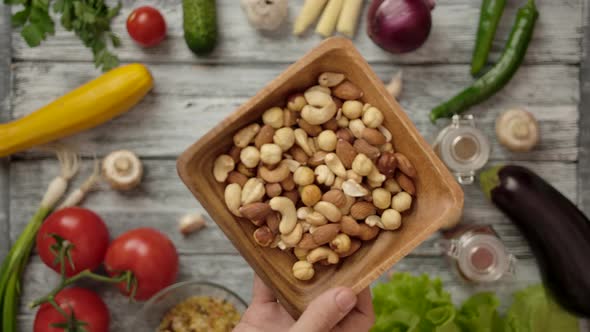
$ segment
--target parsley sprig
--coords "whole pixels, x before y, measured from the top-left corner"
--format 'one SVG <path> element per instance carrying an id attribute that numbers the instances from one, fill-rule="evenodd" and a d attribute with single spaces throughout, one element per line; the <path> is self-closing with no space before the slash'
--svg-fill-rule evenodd
<path id="1" fill-rule="evenodd" d="M 55 34 L 55 23 L 50 14 L 50 7 L 56 14 L 61 15 L 60 22 L 67 31 L 73 31 L 81 40 L 85 46 L 91 49 L 96 67 L 106 71 L 118 66 L 120 59 L 107 48 L 109 42 L 115 47 L 120 46 L 120 39 L 111 31 L 110 26 L 112 19 L 117 16 L 121 8 L 121 2 L 111 9 L 103 0 L 4 0 L 4 4 L 15 5 L 22 5 L 23 9 L 15 13 L 12 17 L 12 24 L 16 27 L 22 27 L 21 35 L 30 47 L 37 46 L 50 35 Z"/>

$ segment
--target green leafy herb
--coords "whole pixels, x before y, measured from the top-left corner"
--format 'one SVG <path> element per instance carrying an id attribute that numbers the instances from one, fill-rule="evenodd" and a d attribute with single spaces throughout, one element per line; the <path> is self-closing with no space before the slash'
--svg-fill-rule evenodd
<path id="1" fill-rule="evenodd" d="M 92 51 L 96 67 L 106 71 L 118 66 L 119 61 L 116 55 L 109 51 L 108 46 L 109 41 L 115 47 L 120 46 L 120 39 L 111 31 L 110 26 L 112 19 L 117 16 L 121 8 L 121 2 L 111 9 L 103 0 L 53 0 L 53 5 L 51 4 L 52 0 L 4 0 L 4 4 L 21 5 L 25 8 L 13 14 L 12 23 L 14 27 L 22 27 L 21 35 L 30 47 L 37 46 L 50 35 L 55 34 L 55 24 L 50 14 L 50 6 L 55 13 L 61 15 L 60 22 L 67 31 L 72 31 L 80 38 L 84 45 Z"/>

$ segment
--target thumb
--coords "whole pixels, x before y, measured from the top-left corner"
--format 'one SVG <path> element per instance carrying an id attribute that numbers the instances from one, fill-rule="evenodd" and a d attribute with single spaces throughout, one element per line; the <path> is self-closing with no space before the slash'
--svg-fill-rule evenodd
<path id="1" fill-rule="evenodd" d="M 342 287 L 328 290 L 312 301 L 305 311 L 292 328 L 290 332 L 322 332 L 329 331 L 341 321 L 354 307 L 357 301 L 357 297 L 351 289 Z"/>

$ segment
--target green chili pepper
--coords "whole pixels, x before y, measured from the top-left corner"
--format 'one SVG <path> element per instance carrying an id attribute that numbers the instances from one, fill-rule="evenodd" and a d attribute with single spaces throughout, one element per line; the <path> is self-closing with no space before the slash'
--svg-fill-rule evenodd
<path id="1" fill-rule="evenodd" d="M 476 42 L 471 65 L 471 74 L 475 75 L 480 72 L 487 62 L 489 52 L 491 48 L 498 24 L 502 16 L 504 9 L 506 0 L 483 0 L 480 12 L 480 16 Z"/>
<path id="2" fill-rule="evenodd" d="M 529 0 L 526 4 L 518 10 L 517 17 L 509 38 L 500 59 L 492 69 L 476 81 L 470 86 L 446 102 L 436 107 L 431 111 L 430 118 L 433 123 L 438 119 L 445 117 L 449 118 L 456 114 L 462 113 L 470 107 L 479 103 L 487 99 L 497 92 L 507 84 L 513 76 L 522 62 L 533 34 L 535 24 L 539 14 L 535 5 L 534 0 Z"/>

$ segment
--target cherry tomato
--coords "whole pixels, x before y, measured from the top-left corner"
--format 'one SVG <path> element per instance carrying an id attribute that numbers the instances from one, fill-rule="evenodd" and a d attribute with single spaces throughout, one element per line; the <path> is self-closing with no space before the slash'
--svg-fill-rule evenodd
<path id="1" fill-rule="evenodd" d="M 84 270 L 88 269 L 93 270 L 100 266 L 104 258 L 109 242 L 109 234 L 106 226 L 102 219 L 95 213 L 87 209 L 76 207 L 69 207 L 57 211 L 50 215 L 42 225 L 36 237 L 36 243 L 37 249 L 42 260 L 47 266 L 59 273 L 62 265 L 55 260 L 60 249 L 55 247 L 59 244 L 56 238 L 67 241 L 74 246 L 68 252 L 71 259 L 71 263 L 66 257 L 66 275 L 71 276 L 75 275 Z"/>
<path id="2" fill-rule="evenodd" d="M 59 306 L 69 315 L 73 314 L 76 321 L 88 324 L 82 327 L 88 332 L 108 332 L 110 321 L 109 312 L 107 307 L 100 297 L 96 293 L 83 288 L 76 287 L 64 289 L 56 295 L 55 300 Z M 53 324 L 63 324 L 69 321 L 49 303 L 43 303 L 40 307 L 36 315 L 34 323 L 34 332 L 63 332 L 68 330 L 60 327 L 54 327 Z"/>
<path id="3" fill-rule="evenodd" d="M 159 291 L 173 283 L 176 279 L 179 267 L 179 261 L 175 246 L 165 235 L 155 229 L 147 228 L 139 228 L 123 234 L 112 242 L 107 251 L 105 259 L 105 267 L 110 276 L 114 276 L 126 271 L 131 270 L 137 281 L 137 287 L 135 297 L 136 300 L 147 300 Z M 122 282 L 118 286 L 121 291 L 127 295 L 131 295 L 126 289 L 126 283 Z"/>
<path id="4" fill-rule="evenodd" d="M 165 38 L 166 32 L 166 23 L 160 12 L 155 8 L 148 6 L 143 6 L 134 10 L 129 16 L 126 23 L 128 33 L 137 43 L 145 47 L 149 47 L 157 45 Z"/>

